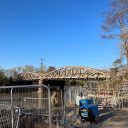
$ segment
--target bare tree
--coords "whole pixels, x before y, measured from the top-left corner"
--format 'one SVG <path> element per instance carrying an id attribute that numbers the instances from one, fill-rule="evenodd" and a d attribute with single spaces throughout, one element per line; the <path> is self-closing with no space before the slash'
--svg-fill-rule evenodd
<path id="1" fill-rule="evenodd" d="M 122 59 L 120 58 L 118 59 L 116 59 L 113 63 L 115 67 L 123 67 L 122 63 Z"/>
<path id="2" fill-rule="evenodd" d="M 8 84 L 9 80 L 5 75 L 4 71 L 0 66 L 0 86 L 3 85 Z"/>
<path id="3" fill-rule="evenodd" d="M 114 38 L 118 38 L 120 39 L 122 43 L 121 44 L 121 53 L 123 53 L 122 55 L 126 57 L 127 63 L 128 66 L 128 0 L 111 0 L 111 4 L 109 9 L 105 12 L 104 13 L 104 18 L 103 27 L 102 25 L 103 31 L 106 33 L 102 35 L 102 38 L 112 39 Z"/>
<path id="4" fill-rule="evenodd" d="M 26 65 L 22 67 L 22 71 L 23 73 L 28 72 L 35 72 L 36 70 L 36 68 L 34 66 L 30 65 Z"/>
<path id="5" fill-rule="evenodd" d="M 48 73 L 54 70 L 56 70 L 56 67 L 52 66 L 49 66 L 46 72 Z"/>
<path id="6" fill-rule="evenodd" d="M 19 66 L 12 68 L 6 70 L 5 73 L 8 78 L 11 77 L 13 77 L 21 73 L 32 72 L 36 72 L 36 68 L 34 66 L 30 65 L 27 65 L 23 66 Z"/>

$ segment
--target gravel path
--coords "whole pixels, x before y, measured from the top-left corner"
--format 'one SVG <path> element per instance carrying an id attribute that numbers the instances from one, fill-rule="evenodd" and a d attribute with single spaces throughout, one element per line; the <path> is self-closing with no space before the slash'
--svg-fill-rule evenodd
<path id="1" fill-rule="evenodd" d="M 100 116 L 100 120 L 99 123 L 95 124 L 89 124 L 89 122 L 81 124 L 79 127 L 80 128 L 128 128 L 128 107 L 126 110 L 126 108 L 121 110 L 115 111 L 111 111 L 107 113 L 103 114 Z"/>

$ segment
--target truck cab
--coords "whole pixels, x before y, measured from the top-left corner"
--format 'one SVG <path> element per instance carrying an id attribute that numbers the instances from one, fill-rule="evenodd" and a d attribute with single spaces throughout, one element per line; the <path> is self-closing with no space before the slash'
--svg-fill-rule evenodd
<path id="1" fill-rule="evenodd" d="M 98 105 L 95 105 L 93 101 L 93 99 L 83 99 L 79 101 L 79 113 L 82 121 L 83 120 L 90 120 L 93 119 L 91 120 L 96 121 L 96 118 L 100 116 L 99 115 Z"/>

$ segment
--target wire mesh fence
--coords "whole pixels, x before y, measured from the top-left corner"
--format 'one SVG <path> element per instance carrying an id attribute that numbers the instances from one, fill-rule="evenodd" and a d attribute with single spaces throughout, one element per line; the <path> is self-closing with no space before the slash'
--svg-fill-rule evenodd
<path id="1" fill-rule="evenodd" d="M 51 128 L 51 118 L 50 91 L 48 87 L 44 85 L 29 85 L 25 86 L 6 86 L 0 87 L 0 128 L 42 128 L 40 127 L 47 128 Z"/>

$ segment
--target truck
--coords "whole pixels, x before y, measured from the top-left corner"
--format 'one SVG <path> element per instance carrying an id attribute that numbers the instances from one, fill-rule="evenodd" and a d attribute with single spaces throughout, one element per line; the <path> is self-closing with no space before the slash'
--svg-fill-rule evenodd
<path id="1" fill-rule="evenodd" d="M 81 122 L 85 121 L 83 120 L 90 121 L 90 123 L 98 121 L 99 118 L 99 114 L 98 105 L 96 105 L 94 104 L 93 99 L 81 99 L 79 102 L 79 114 L 81 118 Z"/>

